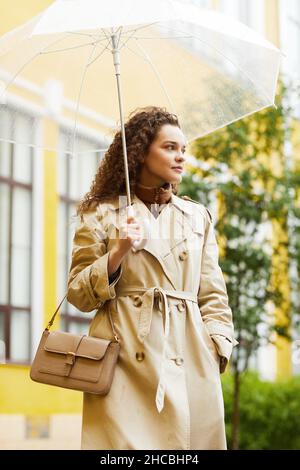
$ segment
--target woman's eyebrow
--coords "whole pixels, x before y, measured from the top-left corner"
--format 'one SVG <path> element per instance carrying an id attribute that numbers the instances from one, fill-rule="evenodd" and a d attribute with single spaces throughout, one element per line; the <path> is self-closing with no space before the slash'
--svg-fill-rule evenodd
<path id="1" fill-rule="evenodd" d="M 164 144 L 167 143 L 171 143 L 177 145 L 179 144 L 175 141 L 168 140 L 163 142 Z M 183 147 L 185 148 L 186 146 L 184 143 Z"/>

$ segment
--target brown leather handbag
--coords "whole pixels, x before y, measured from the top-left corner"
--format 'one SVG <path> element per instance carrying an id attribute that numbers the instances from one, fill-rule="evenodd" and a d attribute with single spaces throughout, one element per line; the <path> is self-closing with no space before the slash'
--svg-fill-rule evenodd
<path id="1" fill-rule="evenodd" d="M 51 327 L 62 303 L 66 297 L 66 295 L 60 303 L 43 333 L 30 370 L 30 378 L 34 381 L 50 385 L 101 395 L 105 395 L 109 392 L 112 382 L 115 368 L 118 358 L 120 350 L 120 342 L 115 330 L 113 322 L 109 311 L 108 313 L 114 336 L 114 340 L 110 340 L 84 335 L 78 335 L 60 331 L 49 332 Z"/>

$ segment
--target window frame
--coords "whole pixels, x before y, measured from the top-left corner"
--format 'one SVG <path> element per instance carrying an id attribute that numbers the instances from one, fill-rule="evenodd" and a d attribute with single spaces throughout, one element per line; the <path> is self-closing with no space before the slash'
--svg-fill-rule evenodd
<path id="1" fill-rule="evenodd" d="M 264 16 L 264 3 L 260 0 L 251 0 L 251 2 L 248 0 L 220 0 L 220 11 L 224 13 L 229 15 L 245 24 L 249 27 L 264 35 L 265 31 Z"/>
<path id="2" fill-rule="evenodd" d="M 95 311 L 87 313 L 82 313 L 65 300 L 60 309 L 60 316 L 63 326 L 64 331 L 72 332 L 70 324 L 85 325 L 88 327 L 95 313 Z M 58 197 L 58 228 L 57 233 L 59 233 L 60 216 L 59 218 L 61 203 L 62 203 L 67 207 L 65 211 L 68 215 L 70 206 L 75 205 L 80 201 L 70 196 L 71 188 L 70 182 L 71 166 L 70 157 L 68 153 L 69 149 L 68 148 L 62 149 L 60 146 L 58 157 L 60 160 L 62 151 L 66 160 L 66 169 L 65 194 L 61 194 L 59 186 L 59 177 L 58 181 L 57 193 Z M 67 229 L 65 240 L 65 256 L 64 258 L 66 270 L 64 270 L 68 276 L 70 265 L 69 257 L 72 250 L 72 243 L 70 243 L 70 237 Z M 102 142 L 98 142 L 89 136 L 86 136 L 82 131 L 76 135 L 77 142 L 81 139 L 94 144 L 97 149 Z M 57 291 L 59 294 L 61 290 L 62 274 L 58 271 L 57 282 Z M 68 136 L 69 130 L 61 126 L 60 131 L 60 139 Z M 95 160 L 99 164 L 101 160 L 101 151 L 95 149 Z M 59 249 L 56 256 L 58 261 L 57 265 L 59 271 Z M 67 279 L 65 279 L 65 290 L 67 290 Z M 60 170 L 60 161 L 57 166 Z M 58 299 L 59 302 L 62 299 Z"/>
<path id="3" fill-rule="evenodd" d="M 29 223 L 29 260 L 28 273 L 29 279 L 32 279 L 33 271 L 33 239 L 34 203 L 33 199 L 34 191 L 34 151 L 32 147 L 29 147 L 30 157 L 30 183 L 21 182 L 14 178 L 15 159 L 15 151 L 16 147 L 13 142 L 6 143 L 9 147 L 9 176 L 4 176 L 0 174 L 0 183 L 8 187 L 9 194 L 8 197 L 8 223 L 9 227 L 8 234 L 8 269 L 7 274 L 8 278 L 7 303 L 0 303 L 0 312 L 3 313 L 4 331 L 3 339 L 5 347 L 5 364 L 29 365 L 31 358 L 31 348 L 33 336 L 32 333 L 32 302 L 33 304 L 31 282 L 29 286 L 28 296 L 29 300 L 29 305 L 24 305 L 20 306 L 14 305 L 12 297 L 12 266 L 13 234 L 13 204 L 14 190 L 17 188 L 24 189 L 30 192 Z M 28 314 L 28 341 L 27 348 L 28 356 L 22 360 L 11 359 L 11 326 L 13 313 L 19 311 Z M 36 117 L 27 113 L 20 109 L 10 106 L 7 111 L 9 113 L 19 113 L 34 122 Z M 13 118 L 10 114 L 9 119 Z"/>

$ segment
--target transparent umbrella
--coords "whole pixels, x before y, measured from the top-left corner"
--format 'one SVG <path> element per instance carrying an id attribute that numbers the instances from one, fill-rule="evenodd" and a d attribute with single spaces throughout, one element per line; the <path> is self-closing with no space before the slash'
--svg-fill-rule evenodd
<path id="1" fill-rule="evenodd" d="M 105 137 L 108 145 L 113 132 L 120 127 L 122 134 L 127 200 L 131 206 L 124 123 L 124 118 L 133 108 L 151 105 L 164 106 L 179 117 L 184 132 L 189 143 L 243 117 L 274 104 L 281 54 L 279 50 L 260 35 L 243 24 L 217 12 L 172 0 L 59 0 L 25 24 L 9 32 L 0 39 L 0 140 L 38 147 L 57 149 L 55 144 L 36 139 L 35 126 L 39 125 L 39 119 L 31 121 L 31 132 L 20 134 L 16 128 L 17 117 L 14 113 L 14 97 L 39 107 L 42 116 L 68 122 L 69 153 L 73 155 L 91 151 L 87 143 L 85 148 L 77 144 L 78 128 L 83 125 L 92 128 L 95 133 Z M 93 151 L 104 150 L 103 145 Z M 121 72 L 123 87 L 121 91 Z"/>

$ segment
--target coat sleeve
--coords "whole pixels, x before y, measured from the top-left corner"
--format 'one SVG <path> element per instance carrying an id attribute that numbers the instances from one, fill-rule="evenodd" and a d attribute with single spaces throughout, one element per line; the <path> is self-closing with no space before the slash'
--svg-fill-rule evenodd
<path id="1" fill-rule="evenodd" d="M 238 344 L 234 337 L 234 330 L 232 312 L 228 302 L 228 298 L 226 286 L 222 271 L 219 265 L 219 252 L 214 229 L 213 220 L 211 214 L 206 207 L 206 225 L 201 266 L 200 284 L 198 292 L 198 303 L 201 314 L 206 327 L 210 335 L 221 358 L 220 363 L 220 373 L 224 372 L 231 355 L 233 347 Z"/>
<path id="2" fill-rule="evenodd" d="M 108 300 L 116 297 L 115 286 L 122 274 L 122 264 L 110 280 L 108 274 L 108 266 L 109 252 L 107 251 L 106 238 L 102 217 L 99 212 L 95 210 L 84 214 L 83 219 L 77 226 L 73 240 L 72 259 L 68 279 L 68 283 L 67 300 L 78 309 L 84 312 L 89 312 L 100 307 Z"/>

